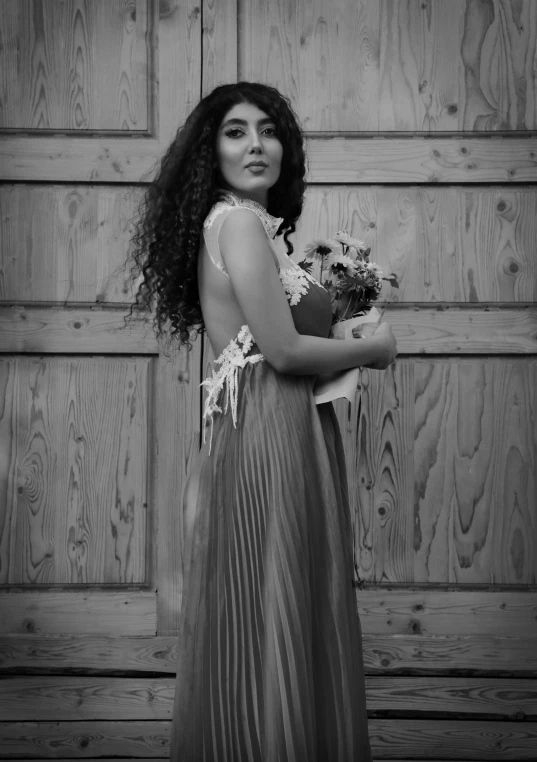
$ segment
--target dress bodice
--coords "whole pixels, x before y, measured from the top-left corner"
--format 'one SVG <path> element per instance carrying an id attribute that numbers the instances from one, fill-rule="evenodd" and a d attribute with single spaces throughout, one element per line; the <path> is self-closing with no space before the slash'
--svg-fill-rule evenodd
<path id="1" fill-rule="evenodd" d="M 220 251 L 218 240 L 221 227 L 226 216 L 237 208 L 248 208 L 259 217 L 267 234 L 282 286 L 285 291 L 297 332 L 303 335 L 310 335 L 328 338 L 332 320 L 332 307 L 329 293 L 317 280 L 293 261 L 273 240 L 284 219 L 271 216 L 265 208 L 253 200 L 240 198 L 231 192 L 225 191 L 206 217 L 203 227 L 203 237 L 209 258 L 225 278 L 229 278 Z M 215 412 L 223 412 L 217 401 L 224 386 L 227 391 L 224 414 L 231 403 L 234 424 L 237 417 L 237 401 L 238 369 L 248 364 L 254 364 L 265 360 L 264 356 L 260 353 L 248 326 L 244 324 L 236 337 L 229 342 L 215 362 L 220 368 L 201 383 L 208 389 L 203 418 L 212 420 Z"/>

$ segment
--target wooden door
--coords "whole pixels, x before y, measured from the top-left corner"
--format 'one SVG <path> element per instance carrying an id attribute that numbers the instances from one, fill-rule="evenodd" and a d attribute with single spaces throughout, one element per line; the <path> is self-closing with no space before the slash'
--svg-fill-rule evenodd
<path id="1" fill-rule="evenodd" d="M 154 165 L 200 96 L 201 18 L 199 5 L 182 0 L 50 0 L 2 0 L 0 6 L 1 138 L 0 417 L 0 670 L 0 757 L 125 756 L 165 756 L 173 698 L 177 617 L 181 599 L 181 494 L 190 458 L 198 451 L 200 434 L 199 350 L 167 359 L 142 321 L 123 331 L 125 308 L 132 297 L 120 268 L 126 257 L 132 216 Z"/>
<path id="2" fill-rule="evenodd" d="M 297 260 L 306 241 L 344 227 L 372 242 L 374 260 L 399 275 L 400 289 L 384 288 L 382 309 L 398 337 L 400 356 L 389 372 L 363 372 L 362 414 L 337 405 L 348 458 L 357 559 L 364 586 L 355 593 L 363 630 L 371 737 L 375 759 L 535 760 L 536 724 L 536 317 L 536 83 L 537 4 L 532 0 L 245 0 L 161 0 L 1 0 L 1 126 L 0 431 L 0 757 L 166 758 L 174 687 L 176 626 L 181 597 L 181 493 L 189 463 L 199 444 L 201 403 L 198 384 L 211 356 L 206 346 L 168 361 L 145 328 L 120 331 L 125 306 L 132 297 L 115 268 L 124 260 L 134 206 L 155 162 L 198 97 L 220 83 L 250 78 L 275 85 L 290 97 L 307 133 L 310 171 L 307 204 L 294 242 Z"/>
<path id="3" fill-rule="evenodd" d="M 359 574 L 366 582 L 355 593 L 363 630 L 371 740 L 375 759 L 535 759 L 537 746 L 537 484 L 537 187 L 537 87 L 536 83 L 537 3 L 532 0 L 323 0 L 282 3 L 250 2 L 220 5 L 211 15 L 212 41 L 227 28 L 235 35 L 219 54 L 218 80 L 251 79 L 270 83 L 289 96 L 307 134 L 309 165 L 308 199 L 295 238 L 295 259 L 302 259 L 305 242 L 346 229 L 372 245 L 372 258 L 399 278 L 399 288 L 384 284 L 382 314 L 393 326 L 401 354 L 388 372 L 362 372 L 362 414 L 357 420 L 358 405 L 337 404 L 347 455 Z M 213 87 L 216 77 L 205 75 L 204 90 Z M 206 40 L 205 52 L 218 44 Z"/>

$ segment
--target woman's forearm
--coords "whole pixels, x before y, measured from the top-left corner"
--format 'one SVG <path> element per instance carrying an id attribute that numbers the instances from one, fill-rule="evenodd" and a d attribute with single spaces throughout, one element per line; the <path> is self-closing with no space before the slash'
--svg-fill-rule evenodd
<path id="1" fill-rule="evenodd" d="M 306 375 L 315 375 L 349 369 L 375 362 L 377 358 L 377 341 L 371 337 L 358 339 L 330 339 L 307 335 L 297 334 L 296 342 L 284 354 L 284 359 L 279 371 L 287 374 Z"/>

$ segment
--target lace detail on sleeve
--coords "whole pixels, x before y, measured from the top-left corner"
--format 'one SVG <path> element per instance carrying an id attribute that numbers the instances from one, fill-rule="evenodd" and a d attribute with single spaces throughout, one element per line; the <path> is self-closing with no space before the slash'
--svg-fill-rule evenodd
<path id="1" fill-rule="evenodd" d="M 289 259 L 290 263 L 288 267 L 282 267 L 280 271 L 280 279 L 285 290 L 290 306 L 294 306 L 298 304 L 302 296 L 308 292 L 309 288 L 308 282 L 316 284 L 318 286 L 322 286 L 314 277 L 297 265 L 294 261 Z"/>
<path id="2" fill-rule="evenodd" d="M 308 292 L 309 286 L 308 286 L 304 271 L 299 268 L 290 267 L 286 268 L 282 268 L 280 271 L 280 279 L 285 290 L 289 302 L 292 307 L 298 304 L 302 296 Z"/>
<path id="3" fill-rule="evenodd" d="M 205 444 L 205 424 L 209 418 L 211 422 L 211 433 L 209 449 L 211 453 L 214 418 L 214 413 L 223 411 L 216 403 L 222 389 L 226 386 L 226 401 L 223 413 L 227 412 L 228 406 L 231 401 L 232 418 L 234 427 L 236 428 L 237 418 L 237 408 L 238 370 L 249 363 L 258 363 L 265 359 L 262 354 L 246 355 L 255 342 L 248 326 L 243 324 L 238 334 L 224 349 L 220 356 L 215 360 L 215 364 L 222 366 L 217 372 L 213 371 L 212 378 L 206 378 L 199 386 L 206 386 L 208 391 L 203 414 L 203 440 Z"/>

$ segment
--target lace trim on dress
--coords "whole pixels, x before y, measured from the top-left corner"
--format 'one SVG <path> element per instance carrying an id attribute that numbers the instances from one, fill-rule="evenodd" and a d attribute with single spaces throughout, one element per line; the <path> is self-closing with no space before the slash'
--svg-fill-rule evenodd
<path id="1" fill-rule="evenodd" d="M 228 406 L 231 401 L 233 425 L 236 429 L 237 417 L 237 404 L 238 370 L 249 363 L 258 363 L 265 359 L 262 354 L 246 355 L 255 342 L 248 326 L 243 324 L 236 338 L 232 339 L 214 363 L 222 366 L 216 373 L 213 369 L 212 378 L 206 378 L 199 386 L 206 386 L 208 390 L 203 416 L 203 443 L 205 443 L 206 423 L 209 417 L 211 422 L 211 431 L 209 453 L 211 452 L 214 420 L 214 413 L 223 411 L 216 403 L 221 391 L 226 385 L 226 401 L 223 413 L 227 412 Z"/>

